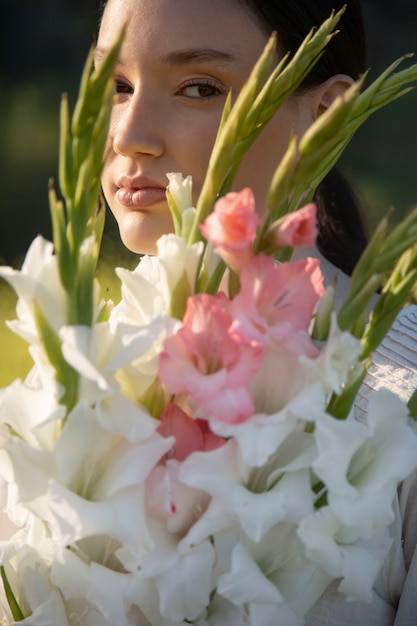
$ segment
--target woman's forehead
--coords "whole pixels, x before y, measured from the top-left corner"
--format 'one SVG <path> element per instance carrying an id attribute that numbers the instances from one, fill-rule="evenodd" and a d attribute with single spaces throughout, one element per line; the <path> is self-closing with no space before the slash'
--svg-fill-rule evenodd
<path id="1" fill-rule="evenodd" d="M 252 14 L 242 8 L 241 4 L 236 0 L 109 0 L 103 15 L 102 28 L 119 27 L 126 22 L 131 29 L 140 30 L 142 35 L 161 36 L 161 28 L 165 37 L 171 33 L 172 38 L 179 39 L 185 35 L 198 39 L 216 36 L 226 40 L 244 32 L 255 34 L 260 29 Z"/>
<path id="2" fill-rule="evenodd" d="M 193 55 L 196 62 L 206 59 L 221 64 L 227 64 L 229 60 L 244 62 L 249 55 L 254 62 L 258 58 L 266 42 L 266 35 L 247 11 L 243 10 L 236 0 L 109 0 L 104 13 L 98 40 L 99 48 L 107 48 L 112 44 L 123 25 L 127 23 L 127 32 L 121 56 L 129 63 L 137 53 L 145 52 L 166 62 L 173 64 L 187 60 Z"/>

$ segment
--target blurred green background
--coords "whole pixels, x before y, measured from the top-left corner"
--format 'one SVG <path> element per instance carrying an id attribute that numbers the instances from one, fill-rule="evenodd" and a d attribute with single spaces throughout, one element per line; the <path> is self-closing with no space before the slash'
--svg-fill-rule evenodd
<path id="1" fill-rule="evenodd" d="M 99 15 L 99 0 L 0 0 L 0 263 L 18 267 L 30 243 L 37 234 L 51 238 L 47 193 L 48 179 L 57 177 L 57 161 L 60 94 L 68 92 L 71 105 L 75 102 L 82 68 L 90 46 L 95 39 Z M 369 229 L 373 228 L 382 215 L 391 207 L 395 208 L 394 219 L 399 220 L 417 201 L 417 90 L 374 115 L 354 137 L 340 164 L 360 196 Z M 370 79 L 374 78 L 395 59 L 408 52 L 417 52 L 417 0 L 363 0 L 368 37 L 368 64 L 370 68 Z M 8 383 L 18 374 L 23 376 L 29 364 L 26 347 L 4 327 L 4 320 L 14 317 L 15 296 L 10 289 L 0 282 L 0 386 Z M 134 258 L 121 247 L 113 219 L 109 214 L 106 225 L 104 255 L 100 268 L 105 290 L 109 286 L 112 295 L 117 298 L 117 289 L 106 268 L 116 259 L 118 264 L 132 265 Z"/>

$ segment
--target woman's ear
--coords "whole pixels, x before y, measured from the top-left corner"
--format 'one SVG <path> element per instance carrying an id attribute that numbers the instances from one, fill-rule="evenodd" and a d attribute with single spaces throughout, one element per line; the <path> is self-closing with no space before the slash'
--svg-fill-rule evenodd
<path id="1" fill-rule="evenodd" d="M 342 95 L 355 81 L 350 76 L 343 74 L 338 74 L 333 76 L 317 87 L 315 89 L 314 105 L 315 107 L 315 119 L 325 112 L 329 108 L 336 98 Z"/>

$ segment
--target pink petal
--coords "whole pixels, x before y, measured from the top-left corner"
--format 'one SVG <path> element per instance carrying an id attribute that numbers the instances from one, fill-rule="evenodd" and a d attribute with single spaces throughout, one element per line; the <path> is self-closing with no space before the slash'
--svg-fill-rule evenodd
<path id="1" fill-rule="evenodd" d="M 186 459 L 193 451 L 204 449 L 204 435 L 199 425 L 193 418 L 188 415 L 177 405 L 173 403 L 169 403 L 165 408 L 161 416 L 161 423 L 156 430 L 164 437 L 175 436 L 175 443 L 168 455 L 170 458 L 174 458 L 180 462 Z"/>
<path id="2" fill-rule="evenodd" d="M 253 193 L 248 187 L 239 192 L 232 192 L 219 199 L 216 204 L 214 210 L 200 227 L 200 231 L 207 240 L 214 244 L 214 249 L 220 256 L 234 271 L 239 272 L 253 255 L 252 246 L 256 236 L 256 229 L 259 223 L 259 217 L 255 210 L 255 203 Z"/>
<path id="3" fill-rule="evenodd" d="M 310 203 L 304 207 L 285 216 L 280 222 L 272 237 L 274 242 L 277 247 L 285 246 L 289 246 L 294 248 L 304 246 L 309 247 L 314 245 L 318 234 L 317 218 L 316 217 L 317 209 L 315 203 Z"/>

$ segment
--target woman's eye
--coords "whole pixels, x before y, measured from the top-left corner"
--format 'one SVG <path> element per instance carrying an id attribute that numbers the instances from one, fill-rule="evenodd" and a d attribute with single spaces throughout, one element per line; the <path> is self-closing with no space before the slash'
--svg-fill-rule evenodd
<path id="1" fill-rule="evenodd" d="M 179 94 L 191 99 L 209 99 L 214 98 L 220 95 L 223 95 L 224 91 L 218 83 L 209 81 L 194 81 L 184 85 L 180 90 Z"/>
<path id="2" fill-rule="evenodd" d="M 114 88 L 115 98 L 117 101 L 117 97 L 123 95 L 130 94 L 134 91 L 133 90 L 130 84 L 120 79 L 115 79 L 114 84 Z"/>

